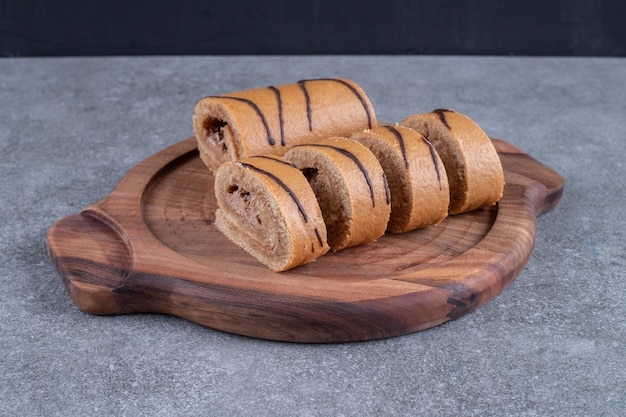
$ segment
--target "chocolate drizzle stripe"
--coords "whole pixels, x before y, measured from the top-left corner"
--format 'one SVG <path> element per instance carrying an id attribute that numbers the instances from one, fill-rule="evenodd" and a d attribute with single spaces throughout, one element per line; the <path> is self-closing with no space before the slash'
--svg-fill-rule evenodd
<path id="1" fill-rule="evenodd" d="M 314 230 L 318 241 L 320 246 L 320 247 L 324 247 L 324 243 L 322 239 L 321 235 L 317 227 Z"/>
<path id="2" fill-rule="evenodd" d="M 384 171 L 382 175 L 385 191 L 386 199 L 386 203 L 389 204 L 391 203 L 391 194 L 386 176 L 385 177 Z"/>
<path id="3" fill-rule="evenodd" d="M 433 162 L 439 184 L 439 189 L 441 190 L 442 188 L 440 171 L 437 156 L 434 147 L 431 142 L 426 139 L 427 138 L 422 137 L 423 142 L 427 144 L 428 145 L 432 161 Z"/>
<path id="4" fill-rule="evenodd" d="M 289 166 L 296 169 L 298 168 L 293 164 L 289 162 L 282 159 L 275 158 L 268 155 L 255 155 L 248 158 L 254 158 L 270 160 L 276 162 Z"/>
<path id="5" fill-rule="evenodd" d="M 395 127 L 387 125 L 384 125 L 386 126 L 382 126 L 385 128 L 392 133 L 393 133 L 397 140 L 399 144 L 404 161 L 405 165 L 405 167 L 408 171 L 409 167 L 409 162 L 407 156 L 405 144 L 404 139 L 402 135 Z"/>
<path id="6" fill-rule="evenodd" d="M 446 128 L 451 129 L 451 128 L 447 121 L 445 114 L 445 112 L 450 112 L 450 110 L 442 109 L 437 109 L 432 112 L 433 113 L 437 114 L 440 120 L 444 125 Z"/>
<path id="7" fill-rule="evenodd" d="M 284 129 L 283 108 L 281 95 L 279 89 L 274 86 L 270 86 L 267 88 L 273 91 L 275 95 L 277 100 L 279 120 L 281 145 L 285 147 Z"/>
<path id="8" fill-rule="evenodd" d="M 313 131 L 312 120 L 312 116 L 310 98 L 308 91 L 305 85 L 306 80 L 301 80 L 297 82 L 297 83 L 302 91 L 305 98 L 306 106 L 306 110 L 308 122 L 309 131 Z"/>
<path id="9" fill-rule="evenodd" d="M 270 172 L 266 171 L 251 164 L 243 162 L 239 162 L 243 167 L 251 169 L 266 176 L 270 178 L 274 181 L 288 193 L 297 206 L 304 219 L 304 221 L 308 223 L 308 216 L 304 208 L 299 200 L 293 191 L 279 178 Z"/>
<path id="10" fill-rule="evenodd" d="M 366 169 L 358 158 L 353 154 L 347 150 L 342 148 L 330 145 L 318 143 L 313 143 L 311 144 L 298 145 L 298 147 L 318 147 L 331 149 L 344 155 L 351 159 L 358 167 L 362 173 L 369 188 L 373 207 L 375 207 L 375 195 L 373 185 L 370 178 L 369 174 Z"/>
<path id="11" fill-rule="evenodd" d="M 320 78 L 318 79 L 299 80 L 298 83 L 301 87 L 305 93 L 307 100 L 307 113 L 309 116 L 311 112 L 310 107 L 310 101 L 308 98 L 308 94 L 304 85 L 306 82 L 323 81 L 333 81 L 341 84 L 345 86 L 358 98 L 362 105 L 366 113 L 368 121 L 368 128 L 372 129 L 372 116 L 367 102 L 363 96 L 359 92 L 356 88 L 349 83 L 343 80 L 334 78 Z M 312 130 L 311 118 L 309 118 L 310 130 Z"/>
<path id="12" fill-rule="evenodd" d="M 269 145 L 275 145 L 276 141 L 272 136 L 266 119 L 264 115 L 260 109 L 255 103 L 250 100 L 244 98 L 228 96 L 211 96 L 211 98 L 225 99 L 229 99 L 238 101 L 246 104 L 250 106 L 257 114 L 261 120 L 266 131 Z"/>

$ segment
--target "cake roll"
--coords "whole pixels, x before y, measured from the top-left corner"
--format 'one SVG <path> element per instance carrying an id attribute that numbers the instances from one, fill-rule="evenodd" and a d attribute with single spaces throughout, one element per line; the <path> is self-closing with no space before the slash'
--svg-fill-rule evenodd
<path id="1" fill-rule="evenodd" d="M 328 251 L 327 235 L 323 217 L 312 189 L 302 172 L 296 167 L 277 156 L 255 156 L 225 163 L 218 168 L 215 175 L 215 192 L 218 208 L 215 215 L 215 225 L 226 237 L 273 271 L 283 271 L 312 261 Z"/>
<path id="2" fill-rule="evenodd" d="M 360 142 L 371 150 L 378 160 L 384 170 L 389 186 L 391 197 L 391 212 L 387 228 L 393 234 L 402 233 L 439 223 L 447 217 L 449 202 L 449 187 L 444 165 L 433 146 L 423 135 L 407 127 L 386 125 L 377 128 L 352 134 L 350 138 Z"/>
<path id="3" fill-rule="evenodd" d="M 311 142 L 333 136 L 344 136 L 354 131 L 377 127 L 377 122 L 373 106 L 364 91 L 355 82 L 342 78 L 302 80 L 292 84 L 261 88 L 202 98 L 196 104 L 193 117 L 193 129 L 202 161 L 213 171 L 224 162 L 264 154 L 282 155 L 290 148 L 298 144 Z"/>
<path id="4" fill-rule="evenodd" d="M 369 149 L 358 142 L 341 137 L 332 137 L 310 144 L 296 146 L 285 153 L 284 158 L 300 169 L 309 182 L 320 206 L 328 234 L 328 243 L 334 252 L 345 248 L 375 241 L 385 233 L 390 213 L 391 198 L 384 172 L 377 159 Z"/>
<path id="5" fill-rule="evenodd" d="M 425 136 L 433 145 L 442 159 L 448 178 L 450 190 L 450 199 L 449 214 L 457 214 L 480 208 L 492 206 L 501 198 L 504 186 L 504 175 L 500 159 L 491 141 L 485 132 L 474 122 L 469 117 L 451 110 L 438 109 L 428 113 L 409 116 L 400 124 L 415 130 Z"/>

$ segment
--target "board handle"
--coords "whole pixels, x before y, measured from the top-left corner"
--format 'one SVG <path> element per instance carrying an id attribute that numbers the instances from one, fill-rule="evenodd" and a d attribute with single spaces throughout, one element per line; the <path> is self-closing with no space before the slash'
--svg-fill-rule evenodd
<path id="1" fill-rule="evenodd" d="M 80 309 L 91 314 L 103 315 L 124 314 L 123 308 L 116 302 L 115 290 L 122 287 L 127 280 L 132 268 L 132 255 L 129 247 L 111 222 L 104 220 L 101 214 L 88 208 L 79 213 L 63 218 L 53 225 L 48 233 L 46 242 L 48 253 L 71 298 Z M 75 256 L 79 252 L 81 256 Z"/>
<path id="2" fill-rule="evenodd" d="M 502 163 L 507 172 L 519 175 L 517 181 L 522 182 L 526 181 L 526 186 L 533 186 L 538 183 L 545 187 L 535 200 L 535 214 L 538 216 L 553 209 L 559 202 L 563 194 L 564 188 L 564 178 L 559 174 L 514 146 L 506 142 L 499 139 L 492 138 L 492 142 L 497 151 Z"/>

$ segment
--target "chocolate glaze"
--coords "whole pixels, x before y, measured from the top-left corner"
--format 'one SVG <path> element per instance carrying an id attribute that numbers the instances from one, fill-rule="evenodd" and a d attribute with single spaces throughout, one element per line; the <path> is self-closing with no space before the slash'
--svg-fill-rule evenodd
<path id="1" fill-rule="evenodd" d="M 382 176 L 384 185 L 386 197 L 386 202 L 387 204 L 391 204 L 391 194 L 386 176 L 385 177 L 384 171 Z"/>
<path id="2" fill-rule="evenodd" d="M 300 147 L 319 147 L 331 149 L 336 151 L 346 156 L 352 160 L 358 167 L 362 173 L 366 181 L 369 188 L 373 207 L 375 207 L 375 195 L 373 185 L 370 178 L 369 174 L 359 159 L 355 155 L 348 151 L 342 148 L 331 145 L 324 144 L 318 143 L 298 145 L 296 146 Z"/>
<path id="3" fill-rule="evenodd" d="M 297 82 L 297 83 L 302 91 L 305 98 L 306 106 L 307 117 L 308 121 L 309 131 L 313 131 L 312 122 L 312 118 L 310 101 L 310 97 L 308 93 L 308 91 L 305 84 L 307 80 L 301 80 Z"/>
<path id="4" fill-rule="evenodd" d="M 320 233 L 318 229 L 319 228 L 315 228 L 314 230 L 320 247 L 323 247 L 324 245 L 324 243 Z"/>
<path id="5" fill-rule="evenodd" d="M 297 168 L 295 165 L 283 159 L 274 158 L 274 157 L 267 155 L 255 155 L 248 158 L 254 158 L 270 160 L 276 162 L 278 162 L 291 167 L 296 168 Z"/>
<path id="6" fill-rule="evenodd" d="M 368 121 L 368 128 L 372 128 L 372 117 L 367 102 L 363 96 L 359 93 L 357 89 L 347 82 L 343 80 L 334 78 L 320 78 L 318 79 L 310 79 L 302 80 L 298 81 L 298 84 L 302 90 L 305 95 L 307 106 L 307 114 L 309 122 L 309 130 L 312 130 L 312 123 L 311 112 L 310 99 L 308 93 L 306 89 L 305 83 L 309 82 L 320 81 L 333 81 L 341 84 L 345 86 L 358 98 L 362 105 L 366 113 Z"/>
<path id="7" fill-rule="evenodd" d="M 409 167 L 409 160 L 408 162 L 404 139 L 401 133 L 395 127 L 388 125 L 383 126 L 383 127 L 390 131 L 392 133 L 393 133 L 397 140 L 400 146 L 405 165 L 405 167 L 408 171 Z"/>
<path id="8" fill-rule="evenodd" d="M 299 200 L 293 191 L 279 178 L 270 172 L 266 171 L 251 164 L 243 162 L 239 162 L 242 166 L 246 168 L 251 169 L 266 176 L 270 178 L 274 181 L 288 193 L 292 199 L 296 204 L 300 212 L 304 219 L 304 221 L 308 223 L 308 216 L 304 208 Z"/>
<path id="9" fill-rule="evenodd" d="M 434 147 L 431 142 L 426 139 L 427 138 L 422 137 L 423 142 L 427 144 L 428 145 L 432 161 L 433 162 L 439 184 L 439 189 L 441 190 L 442 188 L 440 171 L 437 156 Z"/>
<path id="10" fill-rule="evenodd" d="M 440 120 L 444 125 L 446 128 L 451 129 L 451 128 L 446 119 L 445 112 L 452 112 L 452 110 L 446 109 L 435 109 L 437 110 L 433 110 L 432 114 L 433 113 L 437 114 Z"/>
<path id="11" fill-rule="evenodd" d="M 267 88 L 274 92 L 277 100 L 280 130 L 281 144 L 283 146 L 285 146 L 284 129 L 283 108 L 282 104 L 282 100 L 280 92 L 277 87 L 272 86 L 270 86 Z"/>
<path id="12" fill-rule="evenodd" d="M 235 100 L 246 104 L 250 106 L 257 114 L 261 120 L 265 128 L 269 144 L 274 146 L 276 142 L 272 136 L 266 119 L 264 115 L 256 104 L 250 100 L 244 98 L 228 96 L 211 96 L 211 98 L 226 99 Z"/>

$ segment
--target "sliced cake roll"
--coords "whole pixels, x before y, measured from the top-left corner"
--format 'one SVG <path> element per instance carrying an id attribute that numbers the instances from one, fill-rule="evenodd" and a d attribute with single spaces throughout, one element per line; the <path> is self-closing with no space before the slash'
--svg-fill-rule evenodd
<path id="1" fill-rule="evenodd" d="M 318 200 L 328 232 L 328 243 L 333 251 L 374 241 L 384 234 L 390 214 L 390 198 L 388 186 L 383 170 L 373 153 L 365 146 L 355 141 L 344 138 L 335 137 L 322 140 L 312 144 L 299 145 L 289 150 L 284 157 L 300 169 L 308 180 Z"/>
<path id="2" fill-rule="evenodd" d="M 500 159 L 490 139 L 480 127 L 468 117 L 452 110 L 443 110 L 439 109 L 429 113 L 409 116 L 401 124 L 415 130 L 425 136 L 435 147 L 443 162 L 447 173 L 450 190 L 450 201 L 449 214 L 456 214 L 494 205 L 502 196 L 504 185 L 504 176 Z"/>
<path id="3" fill-rule="evenodd" d="M 221 165 L 215 174 L 215 193 L 218 206 L 215 223 L 218 229 L 229 239 L 272 270 L 283 271 L 314 260 L 328 251 L 326 228 L 316 197 L 307 180 L 300 170 L 276 156 L 258 156 L 230 162 Z"/>
<path id="4" fill-rule="evenodd" d="M 449 201 L 449 191 L 448 182 L 444 166 L 432 144 L 417 132 L 406 127 L 385 125 L 374 129 L 352 134 L 350 138 L 356 140 L 369 148 L 378 159 L 386 175 L 388 181 L 391 197 L 391 212 L 387 230 L 393 233 L 401 233 L 439 223 L 447 217 Z"/>
<path id="5" fill-rule="evenodd" d="M 373 107 L 365 92 L 353 81 L 340 78 L 302 80 L 292 84 L 262 88 L 203 98 L 196 103 L 193 119 L 193 128 L 202 160 L 213 172 L 223 162 L 245 158 L 250 156 L 268 154 L 282 155 L 290 148 L 295 145 L 333 136 L 344 136 L 354 131 L 376 127 L 377 122 Z"/>

